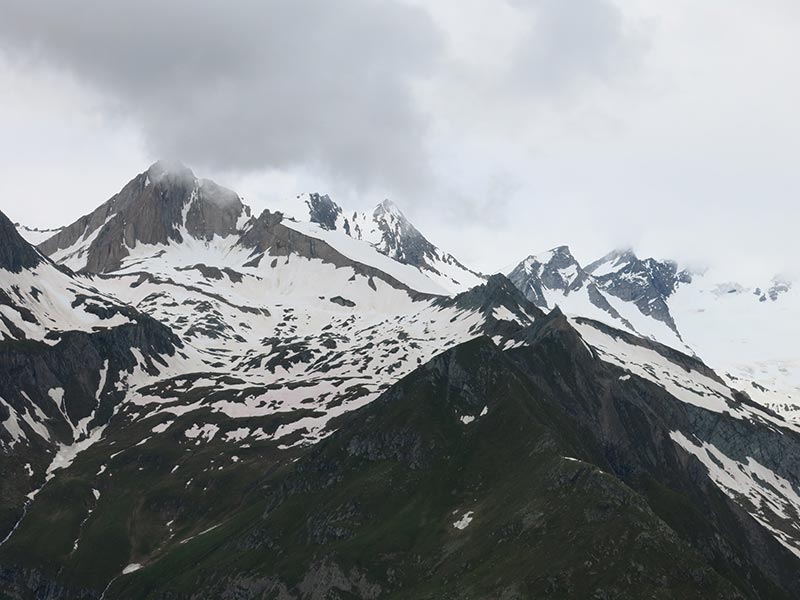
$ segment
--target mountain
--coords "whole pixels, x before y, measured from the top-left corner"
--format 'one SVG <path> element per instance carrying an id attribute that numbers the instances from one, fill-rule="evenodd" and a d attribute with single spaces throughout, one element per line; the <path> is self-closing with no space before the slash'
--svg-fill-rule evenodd
<path id="1" fill-rule="evenodd" d="M 669 298 L 676 290 L 680 284 L 690 284 L 693 276 L 687 271 L 678 271 L 677 263 L 670 261 L 660 261 L 650 258 L 641 260 L 630 250 L 612 252 L 587 266 L 587 272 L 591 273 L 601 288 L 610 294 L 635 305 L 642 314 L 664 323 L 678 334 L 678 330 L 667 303 Z"/>
<path id="2" fill-rule="evenodd" d="M 158 162 L 132 180 L 117 194 L 95 210 L 40 244 L 40 249 L 54 260 L 76 271 L 103 273 L 118 269 L 124 261 L 147 247 L 179 243 L 185 239 L 210 242 L 215 236 L 226 237 L 237 232 L 250 214 L 236 194 L 207 180 L 198 179 L 184 165 Z"/>
<path id="3" fill-rule="evenodd" d="M 681 328 L 691 290 L 704 290 L 703 275 L 682 282 L 681 272 L 629 257 L 583 268 L 565 246 L 528 258 L 509 277 L 477 275 L 428 242 L 393 206 L 384 204 L 371 213 L 346 213 L 324 196 L 308 197 L 308 221 L 268 210 L 253 216 L 236 195 L 176 164 L 158 163 L 129 182 L 120 193 L 34 249 L 6 218 L 0 219 L 0 468 L 5 476 L 0 502 L 0 597 L 58 600 L 82 598 L 551 598 L 578 597 L 795 598 L 800 594 L 800 427 L 740 391 L 740 383 L 706 365 L 703 354 L 687 347 L 695 339 Z M 794 287 L 776 285 L 775 300 L 744 292 L 721 295 L 775 308 L 793 299 Z M 640 311 L 634 287 L 644 294 L 659 292 L 680 335 L 654 311 Z"/>
<path id="4" fill-rule="evenodd" d="M 0 423 L 0 470 L 3 474 L 3 492 L 0 498 L 0 539 L 7 536 L 38 492 L 57 470 L 70 464 L 77 452 L 95 442 L 125 398 L 131 382 L 160 374 L 167 357 L 177 357 L 182 343 L 167 327 L 112 297 L 66 269 L 58 267 L 24 240 L 6 216 L 0 213 Z"/>
<path id="5" fill-rule="evenodd" d="M 791 418 L 800 417 L 800 360 L 791 341 L 800 331 L 793 326 L 799 321 L 791 316 L 800 313 L 800 297 L 791 279 L 777 277 L 764 283 L 746 285 L 725 279 L 714 270 L 695 272 L 679 268 L 675 261 L 662 261 L 651 258 L 641 259 L 631 250 L 614 251 L 582 268 L 566 247 L 558 247 L 538 257 L 531 255 L 509 272 L 509 277 L 526 296 L 542 308 L 560 307 L 569 314 L 587 316 L 660 342 L 679 350 L 697 355 L 719 370 L 729 384 L 744 391 L 762 404 Z"/>
<path id="6" fill-rule="evenodd" d="M 754 399 L 792 418 L 800 417 L 800 360 L 794 340 L 800 336 L 800 321 L 795 317 L 800 309 L 800 286 L 789 277 L 767 277 L 732 281 L 717 269 L 711 269 L 693 275 L 691 285 L 681 284 L 669 299 L 669 308 L 687 343 L 710 364 L 714 365 L 732 384 L 745 390 Z"/>
<path id="7" fill-rule="evenodd" d="M 73 463 L 70 482 L 58 481 L 40 494 L 28 518 L 0 553 L 0 558 L 27 556 L 1 573 L 12 589 L 24 589 L 45 555 L 65 572 L 55 585 L 36 571 L 37 589 L 57 590 L 57 597 L 89 597 L 108 582 L 106 597 L 137 598 L 155 594 L 180 598 L 200 593 L 213 597 L 399 597 L 403 598 L 588 597 L 791 598 L 798 588 L 796 515 L 800 503 L 786 491 L 784 475 L 795 482 L 799 432 L 770 414 L 737 398 L 700 362 L 585 320 L 570 322 L 558 313 L 540 319 L 519 334 L 524 343 L 504 352 L 483 336 L 435 356 L 363 409 L 337 417 L 334 432 L 316 444 L 276 452 L 250 446 L 250 441 L 198 426 L 176 414 L 176 434 L 136 443 L 135 424 L 118 430 Z M 631 371 L 614 363 L 629 352 L 650 367 Z M 46 545 L 40 541 L 36 521 L 47 518 L 52 533 Z M 69 490 L 79 501 L 48 519 Z M 672 395 L 667 373 L 682 385 L 681 400 Z"/>
<path id="8" fill-rule="evenodd" d="M 366 241 L 381 253 L 401 263 L 416 267 L 442 286 L 448 292 L 458 292 L 480 284 L 486 277 L 467 268 L 450 254 L 442 251 L 425 238 L 408 220 L 395 204 L 388 200 L 378 204 L 372 212 L 346 212 L 326 195 L 310 194 L 303 198 L 309 212 L 310 221 L 329 231 L 340 231 L 353 238 Z"/>
<path id="9" fill-rule="evenodd" d="M 558 306 L 567 313 L 595 318 L 626 330 L 655 339 L 684 351 L 691 351 L 682 341 L 676 329 L 663 319 L 658 319 L 655 313 L 647 308 L 644 313 L 639 306 L 640 302 L 649 307 L 649 300 L 641 298 L 650 292 L 650 286 L 643 286 L 643 292 L 637 293 L 633 288 L 635 284 L 631 283 L 628 288 L 629 294 L 624 296 L 617 292 L 623 288 L 623 282 L 631 279 L 627 272 L 619 274 L 619 284 L 615 278 L 601 279 L 592 273 L 601 263 L 595 263 L 584 269 L 574 257 L 567 246 L 561 246 L 539 255 L 531 255 L 516 266 L 507 276 L 533 303 L 542 308 L 551 309 Z"/>

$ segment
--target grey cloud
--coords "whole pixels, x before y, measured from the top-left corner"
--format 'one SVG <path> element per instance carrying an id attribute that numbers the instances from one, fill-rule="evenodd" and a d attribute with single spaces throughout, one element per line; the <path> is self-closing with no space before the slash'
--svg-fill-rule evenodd
<path id="1" fill-rule="evenodd" d="M 561 96 L 578 91 L 585 92 L 585 86 L 605 83 L 636 69 L 646 48 L 645 37 L 627 22 L 620 8 L 610 0 L 512 0 L 532 21 L 531 31 L 519 48 L 513 70 L 519 84 L 540 94 Z"/>
<path id="2" fill-rule="evenodd" d="M 149 150 L 158 156 L 175 157 L 201 168 L 241 170 L 309 166 L 358 186 L 378 185 L 400 190 L 429 175 L 424 148 L 427 120 L 416 108 L 411 87 L 416 78 L 424 77 L 439 56 L 439 32 L 424 12 L 396 1 L 346 0 L 319 2 L 311 0 L 244 0 L 231 3 L 190 0 L 111 3 L 102 0 L 33 2 L 18 0 L 4 2 L 0 24 L 0 48 L 16 58 L 35 58 L 46 65 L 68 70 L 107 99 L 110 111 L 135 120 L 141 126 Z"/>

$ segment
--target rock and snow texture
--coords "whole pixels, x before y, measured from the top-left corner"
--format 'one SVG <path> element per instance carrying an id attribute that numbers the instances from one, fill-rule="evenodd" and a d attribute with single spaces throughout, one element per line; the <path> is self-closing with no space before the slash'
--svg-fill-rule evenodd
<path id="1" fill-rule="evenodd" d="M 651 293 L 652 286 L 644 276 L 636 281 L 640 286 L 631 283 L 624 297 L 614 291 L 623 287 L 609 285 L 595 276 L 592 271 L 597 267 L 596 263 L 585 269 L 576 260 L 567 246 L 561 246 L 538 255 L 529 256 L 508 273 L 508 277 L 534 304 L 545 309 L 551 309 L 557 306 L 566 314 L 582 316 L 595 319 L 632 332 L 661 341 L 682 350 L 688 350 L 669 321 L 655 318 L 653 312 L 642 312 L 638 303 L 649 306 L 648 301 L 640 300 Z"/>
<path id="2" fill-rule="evenodd" d="M 369 212 L 345 211 L 326 195 L 310 194 L 300 198 L 308 207 L 310 221 L 324 230 L 342 232 L 354 239 L 365 241 L 382 254 L 398 262 L 420 270 L 446 293 L 460 292 L 480 284 L 485 278 L 478 273 L 467 268 L 454 257 L 438 248 L 423 236 L 408 220 L 396 205 L 386 199 Z"/>
<path id="3" fill-rule="evenodd" d="M 699 460 L 707 470 L 708 476 L 719 489 L 744 508 L 760 523 L 773 534 L 776 539 L 798 557 L 800 557 L 800 490 L 785 478 L 758 462 L 755 458 L 748 456 L 738 460 L 727 455 L 713 444 L 688 437 L 680 431 L 672 431 L 670 436 L 674 443 Z"/>
<path id="4" fill-rule="evenodd" d="M 98 328 L 110 328 L 131 322 L 129 308 L 112 298 L 101 293 L 88 282 L 59 269 L 23 239 L 5 216 L 0 213 L 0 339 L 27 340 L 43 341 L 51 345 L 57 344 L 61 333 L 68 331 L 81 331 L 90 332 Z"/>
<path id="5" fill-rule="evenodd" d="M 182 165 L 158 162 L 132 180 L 116 195 L 89 214 L 82 217 L 39 245 L 41 250 L 57 262 L 77 271 L 104 273 L 116 270 L 124 259 L 142 247 L 153 247 L 189 239 L 206 241 L 237 234 L 249 216 L 249 211 L 235 193 L 210 181 L 196 178 L 192 171 Z"/>
<path id="6" fill-rule="evenodd" d="M 158 163 L 128 183 L 119 194 L 42 245 L 56 261 L 83 272 L 79 277 L 58 268 L 24 241 L 13 259 L 27 267 L 4 278 L 20 306 L 5 336 L 54 344 L 63 331 L 95 332 L 134 323 L 141 313 L 168 327 L 184 345 L 169 356 L 157 352 L 155 364 L 144 350 L 128 348 L 133 358 L 125 373 L 113 373 L 113 389 L 126 400 L 115 409 L 118 420 L 148 420 L 150 434 L 164 435 L 175 418 L 197 412 L 198 417 L 185 436 L 195 444 L 218 439 L 245 444 L 253 440 L 279 440 L 283 447 L 322 439 L 329 419 L 367 403 L 389 386 L 442 350 L 477 336 L 488 335 L 500 343 L 508 343 L 516 329 L 530 325 L 541 313 L 513 288 L 497 281 L 461 296 L 449 297 L 449 284 L 430 270 L 412 264 L 414 230 L 407 221 L 397 235 L 409 260 L 399 261 L 364 239 L 308 222 L 295 221 L 268 211 L 252 219 L 235 194 L 196 177 L 185 167 Z M 86 411 L 65 418 L 74 434 L 62 442 L 58 464 L 68 464 L 72 446 L 90 438 Z M 278 428 L 242 427 L 238 421 L 277 415 L 284 421 Z M 27 411 L 7 419 L 7 430 L 18 439 Z M 208 420 L 229 419 L 220 430 Z M 93 422 L 92 434 L 109 418 Z M 99 364 L 93 377 L 104 381 Z"/>
<path id="7" fill-rule="evenodd" d="M 721 284 L 709 274 L 690 276 L 673 265 L 619 251 L 583 268 L 565 246 L 525 259 L 509 275 L 484 278 L 426 240 L 391 203 L 385 202 L 369 213 L 346 213 L 326 196 L 308 195 L 309 220 L 295 220 L 267 211 L 254 217 L 234 193 L 194 176 L 186 167 L 158 163 L 134 179 L 108 202 L 34 248 L 19 236 L 17 227 L 0 217 L 0 344 L 30 343 L 45 359 L 47 370 L 32 367 L 0 372 L 14 387 L 0 383 L 0 441 L 5 450 L 18 452 L 37 444 L 47 450 L 48 464 L 25 467 L 29 497 L 108 441 L 109 431 L 137 432 L 103 456 L 96 476 L 108 477 L 127 455 L 156 442 L 174 444 L 194 452 L 222 448 L 227 469 L 256 444 L 289 456 L 292 448 L 318 442 L 332 433 L 339 417 L 376 399 L 385 390 L 444 350 L 484 335 L 502 350 L 518 348 L 556 306 L 573 316 L 568 322 L 595 357 L 621 371 L 612 378 L 617 386 L 655 385 L 663 389 L 672 404 L 770 434 L 796 436 L 799 429 L 776 415 L 744 400 L 730 388 L 743 388 L 757 400 L 789 415 L 793 399 L 743 381 L 771 376 L 780 383 L 799 370 L 791 358 L 797 336 L 798 288 L 780 279 L 756 289 L 737 284 Z M 800 534 L 791 528 L 798 509 L 796 480 L 777 459 L 739 453 L 709 436 L 695 439 L 696 430 L 675 430 L 670 439 L 706 466 L 711 480 L 796 553 Z M 466 435 L 484 428 L 490 408 L 481 404 L 453 416 Z M 475 513 L 458 511 L 449 522 L 459 531 L 469 528 Z M 691 355 L 692 351 L 715 366 L 732 365 L 719 376 Z M 681 359 L 645 337 L 686 353 Z"/>
<path id="8" fill-rule="evenodd" d="M 570 321 L 581 337 L 601 360 L 624 370 L 627 374 L 617 377 L 621 386 L 638 385 L 637 379 L 658 386 L 675 399 L 697 410 L 678 428 L 669 432 L 670 439 L 702 464 L 712 482 L 768 530 L 774 538 L 796 555 L 800 556 L 800 475 L 798 468 L 800 425 L 785 419 L 736 393 L 719 376 L 693 357 L 679 355 L 669 348 L 637 338 L 595 322 L 578 318 Z"/>
<path id="9" fill-rule="evenodd" d="M 526 296 L 539 307 L 549 310 L 558 305 L 566 314 L 591 318 L 654 340 L 683 352 L 697 355 L 720 373 L 728 384 L 747 393 L 754 400 L 790 418 L 800 418 L 800 352 L 793 342 L 800 334 L 800 287 L 785 277 L 768 278 L 762 283 L 743 284 L 725 279 L 713 271 L 695 273 L 679 269 L 675 262 L 638 258 L 631 250 L 615 251 L 582 268 L 566 247 L 559 247 L 545 253 L 527 258 L 509 272 L 509 277 Z"/>

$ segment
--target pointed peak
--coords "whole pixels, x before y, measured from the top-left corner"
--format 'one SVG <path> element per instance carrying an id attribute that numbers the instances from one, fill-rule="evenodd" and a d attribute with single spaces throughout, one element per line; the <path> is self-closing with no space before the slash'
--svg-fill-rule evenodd
<path id="1" fill-rule="evenodd" d="M 522 263 L 528 266 L 531 266 L 535 264 L 547 265 L 556 260 L 560 263 L 577 263 L 568 245 L 562 245 L 550 249 L 541 253 L 529 255 Z"/>
<path id="2" fill-rule="evenodd" d="M 547 253 L 551 261 L 555 258 L 562 260 L 566 259 L 572 262 L 576 262 L 574 257 L 568 245 L 561 245 L 550 249 Z"/>
<path id="3" fill-rule="evenodd" d="M 619 248 L 612 251 L 586 266 L 586 271 L 595 275 L 607 273 L 610 270 L 616 270 L 616 267 L 621 267 L 625 265 L 639 260 L 632 248 L 629 247 L 625 248 Z"/>
<path id="4" fill-rule="evenodd" d="M 405 217 L 402 212 L 399 208 L 393 201 L 388 199 L 385 199 L 375 207 L 374 213 L 376 216 L 382 214 L 390 214 L 395 215 L 402 218 L 406 218 Z"/>

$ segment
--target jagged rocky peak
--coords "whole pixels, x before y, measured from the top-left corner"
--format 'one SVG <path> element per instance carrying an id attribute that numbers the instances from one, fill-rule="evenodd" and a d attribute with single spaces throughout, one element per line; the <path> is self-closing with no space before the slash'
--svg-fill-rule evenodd
<path id="1" fill-rule="evenodd" d="M 459 291 L 481 283 L 486 277 L 467 268 L 452 255 L 443 251 L 433 244 L 414 226 L 391 200 L 385 199 L 371 211 L 348 211 L 343 209 L 327 195 L 312 193 L 303 196 L 309 215 L 309 220 L 326 230 L 341 232 L 355 239 L 369 243 L 379 252 L 401 263 L 416 267 L 442 284 L 444 288 Z"/>
<path id="2" fill-rule="evenodd" d="M 15 225 L 0 211 L 0 269 L 17 273 L 23 270 L 33 268 L 44 260 L 40 254 L 19 234 Z"/>
<path id="3" fill-rule="evenodd" d="M 430 260 L 438 258 L 437 248 L 422 235 L 410 222 L 394 203 L 387 199 L 380 203 L 373 212 L 373 218 L 381 234 L 381 238 L 378 247 L 385 254 L 401 262 L 419 267 L 426 266 Z"/>
<path id="4" fill-rule="evenodd" d="M 546 290 L 555 290 L 566 293 L 581 288 L 586 282 L 588 278 L 587 274 L 572 254 L 568 246 L 558 246 L 544 253 L 529 256 L 515 267 L 508 275 L 509 279 L 521 290 L 525 293 L 526 297 L 540 307 L 548 307 L 548 301 L 546 295 Z"/>
<path id="5" fill-rule="evenodd" d="M 424 268 L 430 260 L 438 257 L 438 249 L 417 230 L 394 203 L 387 199 L 378 204 L 372 212 L 346 212 L 327 195 L 312 193 L 307 196 L 305 202 L 309 210 L 310 221 L 319 225 L 324 229 L 341 231 L 354 238 L 369 242 L 380 252 L 400 262 Z"/>
<path id="6" fill-rule="evenodd" d="M 342 215 L 342 208 L 337 204 L 327 195 L 321 195 L 317 193 L 311 193 L 305 201 L 309 210 L 310 222 L 319 224 L 323 228 L 329 230 L 336 230 L 338 227 L 338 223 Z"/>
<path id="7" fill-rule="evenodd" d="M 495 274 L 488 277 L 483 284 L 474 287 L 457 295 L 451 299 L 439 300 L 440 304 L 446 305 L 451 303 L 464 310 L 479 310 L 485 314 L 504 319 L 511 317 L 518 319 L 522 322 L 529 321 L 543 317 L 545 313 L 537 306 L 528 300 L 509 278 L 502 274 Z"/>
<path id="8" fill-rule="evenodd" d="M 149 199 L 147 189 L 152 188 L 151 195 L 169 205 L 168 211 L 178 218 L 170 219 L 175 231 L 182 225 L 189 235 L 198 239 L 210 240 L 216 235 L 225 236 L 238 232 L 241 215 L 250 216 L 249 208 L 244 206 L 236 193 L 209 180 L 197 178 L 191 169 L 176 161 L 162 161 L 155 162 L 145 173 L 145 183 L 143 193 L 139 200 L 147 203 Z M 175 209 L 180 209 L 179 215 Z"/>
<path id="9" fill-rule="evenodd" d="M 183 242 L 185 236 L 209 242 L 216 236 L 223 237 L 237 233 L 250 213 L 235 193 L 209 180 L 197 178 L 188 167 L 174 161 L 158 161 L 125 185 L 122 190 L 91 213 L 82 217 L 41 244 L 39 248 L 57 262 L 62 263 L 76 271 L 97 272 L 109 272 L 119 268 L 123 260 L 139 245 L 164 245 Z"/>
<path id="10" fill-rule="evenodd" d="M 590 264 L 586 269 L 593 277 L 602 290 L 625 301 L 634 303 L 642 314 L 652 317 L 667 324 L 674 332 L 678 333 L 677 327 L 670 312 L 667 301 L 681 283 L 691 283 L 692 277 L 688 270 L 679 271 L 677 263 L 673 261 L 660 261 L 652 258 L 640 259 L 630 248 L 614 251 Z"/>
<path id="11" fill-rule="evenodd" d="M 639 259 L 632 249 L 622 249 L 613 251 L 587 266 L 586 271 L 590 273 L 607 287 L 616 289 L 619 293 L 615 294 L 627 300 L 634 300 L 637 294 L 636 289 L 651 288 L 660 295 L 666 298 L 673 294 L 679 283 L 690 283 L 692 279 L 691 273 L 687 270 L 679 270 L 676 262 L 669 260 L 657 260 L 653 258 Z"/>

